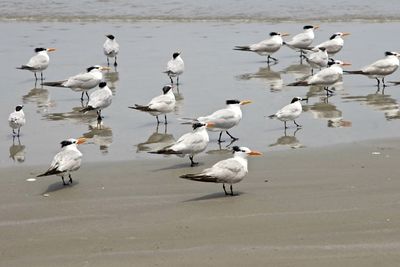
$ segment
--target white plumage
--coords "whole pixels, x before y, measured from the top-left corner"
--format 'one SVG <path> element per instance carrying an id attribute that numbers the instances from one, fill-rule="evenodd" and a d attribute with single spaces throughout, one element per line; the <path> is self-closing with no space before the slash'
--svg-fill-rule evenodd
<path id="1" fill-rule="evenodd" d="M 107 58 L 107 62 L 109 66 L 109 58 L 114 58 L 114 66 L 117 66 L 117 56 L 119 52 L 119 45 L 116 40 L 114 35 L 109 34 L 111 35 L 106 35 L 107 38 L 104 44 L 103 45 L 103 51 Z"/>
<path id="2" fill-rule="evenodd" d="M 30 58 L 30 60 L 26 64 L 21 66 L 17 68 L 20 69 L 28 70 L 34 73 L 35 79 L 36 80 L 38 79 L 36 73 L 39 72 L 41 73 L 41 80 L 43 80 L 43 71 L 48 67 L 50 60 L 48 53 L 48 52 L 55 51 L 55 48 L 35 48 L 35 53 L 37 54 Z"/>
<path id="3" fill-rule="evenodd" d="M 205 169 L 201 172 L 196 174 L 188 174 L 180 176 L 181 178 L 203 182 L 222 183 L 225 194 L 228 195 L 228 193 L 225 188 L 225 184 L 230 184 L 231 195 L 233 195 L 232 185 L 239 182 L 243 180 L 244 176 L 248 173 L 248 168 L 247 159 L 248 155 L 261 155 L 261 153 L 257 151 L 252 151 L 246 147 L 242 147 L 234 146 L 233 149 L 234 156 L 232 158 L 220 161 L 215 164 L 210 168 Z"/>
<path id="4" fill-rule="evenodd" d="M 90 94 L 90 99 L 88 103 L 87 107 L 81 110 L 82 112 L 86 112 L 92 110 L 96 110 L 98 115 L 97 120 L 100 121 L 102 120 L 101 113 L 101 111 L 111 105 L 112 101 L 112 92 L 105 82 L 101 82 L 99 85 L 99 89 L 95 91 Z"/>
<path id="5" fill-rule="evenodd" d="M 350 35 L 350 33 L 344 32 L 337 32 L 332 35 L 329 40 L 326 41 L 321 43 L 314 47 L 317 48 L 324 47 L 329 55 L 330 56 L 332 56 L 339 52 L 343 47 L 344 43 L 344 39 L 342 37 L 349 35 Z"/>
<path id="6" fill-rule="evenodd" d="M 327 66 L 328 64 L 329 57 L 327 52 L 325 48 L 323 47 L 319 47 L 321 48 L 316 48 L 310 53 L 306 56 L 306 60 L 310 65 L 312 68 L 312 74 L 314 68 L 323 68 Z"/>
<path id="7" fill-rule="evenodd" d="M 182 53 L 178 52 L 176 52 L 173 54 L 173 58 L 167 62 L 167 65 L 165 73 L 169 76 L 171 82 L 173 85 L 173 81 L 172 77 L 176 77 L 177 79 L 177 84 L 179 84 L 179 76 L 183 74 L 185 68 L 183 59 L 182 59 L 180 55 Z"/>
<path id="8" fill-rule="evenodd" d="M 19 136 L 20 134 L 20 128 L 25 125 L 26 121 L 25 116 L 23 109 L 23 106 L 19 105 L 20 106 L 16 106 L 15 111 L 10 114 L 8 119 L 9 125 L 12 129 L 13 133 L 13 135 Z M 15 131 L 17 128 L 19 132 L 15 133 Z"/>
<path id="9" fill-rule="evenodd" d="M 282 36 L 286 36 L 289 34 L 285 33 L 275 32 L 271 32 L 270 34 L 270 38 L 269 38 L 258 43 L 242 46 L 235 46 L 234 50 L 245 51 L 249 51 L 254 52 L 262 56 L 267 56 L 267 62 L 269 63 L 271 59 L 277 62 L 276 58 L 271 57 L 271 55 L 278 51 L 282 46 L 283 45 L 283 41 Z"/>
<path id="10" fill-rule="evenodd" d="M 38 177 L 53 175 L 61 176 L 64 185 L 66 185 L 64 179 L 64 175 L 68 175 L 69 179 L 69 183 L 73 183 L 72 182 L 71 172 L 75 171 L 79 169 L 81 165 L 82 153 L 78 150 L 77 145 L 84 143 L 86 139 L 82 138 L 76 139 L 71 138 L 61 142 L 62 147 L 61 151 L 57 153 L 54 157 L 49 169 L 44 173 L 37 176 Z"/>
<path id="11" fill-rule="evenodd" d="M 167 85 L 163 87 L 163 94 L 153 98 L 147 105 L 142 105 L 134 104 L 136 105 L 128 108 L 136 109 L 138 110 L 147 112 L 156 117 L 157 121 L 157 125 L 158 124 L 160 123 L 158 117 L 159 115 L 163 115 L 164 113 L 165 119 L 165 124 L 167 124 L 167 119 L 166 114 L 171 112 L 174 110 L 176 102 L 175 97 L 172 90 L 172 86 L 168 85 Z"/>
<path id="12" fill-rule="evenodd" d="M 318 26 L 307 25 L 303 27 L 303 32 L 296 35 L 289 41 L 285 42 L 285 44 L 289 46 L 291 48 L 300 50 L 302 53 L 304 48 L 305 49 L 309 48 L 313 41 L 315 37 L 314 32 L 314 30 L 319 28 L 319 26 Z"/>
<path id="13" fill-rule="evenodd" d="M 296 97 L 292 99 L 291 103 L 285 106 L 274 114 L 268 117 L 272 118 L 276 118 L 279 120 L 284 122 L 284 125 L 285 129 L 287 128 L 286 123 L 288 121 L 293 121 L 294 123 L 297 127 L 301 127 L 301 125 L 297 124 L 295 120 L 299 117 L 302 112 L 302 108 L 301 101 L 304 100 L 300 97 Z"/>
<path id="14" fill-rule="evenodd" d="M 206 128 L 214 125 L 211 123 L 193 123 L 193 131 L 185 134 L 180 137 L 175 143 L 169 146 L 155 152 L 150 153 L 163 154 L 174 154 L 183 156 L 188 155 L 191 162 L 191 166 L 197 165 L 198 163 L 193 161 L 193 156 L 202 152 L 206 149 L 209 142 L 209 136 Z"/>

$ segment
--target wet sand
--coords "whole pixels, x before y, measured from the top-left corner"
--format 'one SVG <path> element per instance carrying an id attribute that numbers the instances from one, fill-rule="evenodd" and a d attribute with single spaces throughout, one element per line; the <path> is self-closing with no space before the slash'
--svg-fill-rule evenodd
<path id="1" fill-rule="evenodd" d="M 169 156 L 161 160 L 142 160 L 107 163 L 85 163 L 75 175 L 75 185 L 63 187 L 58 177 L 46 177 L 33 182 L 25 181 L 48 166 L 22 166 L 2 169 L 0 201 L 0 266 L 109 266 L 116 263 L 120 266 L 353 266 L 394 266 L 400 261 L 399 220 L 400 197 L 399 138 L 353 143 L 324 148 L 314 148 L 284 151 L 263 151 L 265 156 L 251 159 L 249 176 L 233 188 L 239 195 L 225 197 L 220 185 L 193 182 L 177 178 L 180 174 L 199 170 L 229 155 L 219 153 L 200 157 L 201 166 L 191 169 L 186 160 Z"/>

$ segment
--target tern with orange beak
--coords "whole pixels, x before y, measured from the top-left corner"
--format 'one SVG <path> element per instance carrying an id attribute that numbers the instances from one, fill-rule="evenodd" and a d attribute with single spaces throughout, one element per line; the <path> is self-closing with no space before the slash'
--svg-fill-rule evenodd
<path id="1" fill-rule="evenodd" d="M 17 68 L 18 69 L 28 70 L 34 73 L 35 81 L 37 81 L 38 80 L 36 72 L 40 72 L 41 76 L 41 81 L 43 81 L 43 71 L 48 67 L 50 60 L 48 53 L 57 50 L 54 48 L 45 48 L 39 47 L 41 48 L 35 48 L 34 50 L 36 54 L 32 57 L 30 59 L 27 64 L 23 65 L 22 66 Z"/>
<path id="2" fill-rule="evenodd" d="M 340 81 L 341 81 L 343 74 L 343 70 L 341 66 L 348 66 L 352 64 L 344 62 L 343 61 L 330 59 L 328 62 L 328 68 L 323 69 L 314 75 L 305 80 L 303 80 L 288 84 L 288 86 L 311 86 L 309 85 L 323 86 L 328 95 L 334 93 L 328 88 L 331 86 Z"/>
<path id="3" fill-rule="evenodd" d="M 197 122 L 192 124 L 193 131 L 185 134 L 178 139 L 175 143 L 160 150 L 149 153 L 160 154 L 173 154 L 184 157 L 182 156 L 188 155 L 191 162 L 191 168 L 199 163 L 193 160 L 194 155 L 198 154 L 202 152 L 206 149 L 209 142 L 209 136 L 206 128 L 214 127 L 214 123 L 201 123 Z"/>
<path id="4" fill-rule="evenodd" d="M 274 60 L 274 62 L 275 62 L 279 61 L 277 59 L 271 56 L 273 54 L 279 50 L 282 46 L 283 45 L 283 41 L 282 37 L 284 36 L 288 36 L 289 34 L 288 33 L 272 32 L 268 35 L 271 37 L 258 43 L 242 46 L 235 46 L 234 50 L 254 52 L 262 56 L 267 56 L 267 61 L 268 65 L 270 63 L 270 59 Z"/>
<path id="5" fill-rule="evenodd" d="M 342 49 L 344 44 L 344 39 L 342 38 L 351 34 L 347 32 L 335 32 L 330 38 L 330 39 L 324 42 L 319 44 L 316 46 L 314 47 L 317 48 L 324 47 L 326 50 L 329 56 L 333 56 L 337 53 Z"/>
<path id="6" fill-rule="evenodd" d="M 250 154 L 250 156 L 262 155 L 262 153 L 257 151 L 253 151 L 246 147 L 241 147 L 235 146 L 232 148 L 234 157 L 220 161 L 215 164 L 210 168 L 205 169 L 201 172 L 196 174 L 189 174 L 181 175 L 180 178 L 202 182 L 221 183 L 223 184 L 223 189 L 226 196 L 229 193 L 226 191 L 225 184 L 230 184 L 230 195 L 234 196 L 232 185 L 241 182 L 245 176 L 248 172 L 248 163 L 247 158 Z"/>
<path id="7" fill-rule="evenodd" d="M 242 112 L 240 106 L 248 104 L 253 102 L 249 100 L 227 100 L 226 103 L 227 107 L 216 111 L 210 115 L 206 116 L 198 117 L 197 119 L 185 118 L 181 120 L 188 120 L 192 122 L 213 123 L 213 127 L 208 130 L 213 131 L 220 131 L 220 133 L 218 141 L 219 143 L 223 142 L 221 139 L 224 130 L 228 136 L 229 135 L 233 141 L 237 140 L 239 139 L 229 134 L 228 130 L 238 125 L 242 118 Z"/>
<path id="8" fill-rule="evenodd" d="M 307 25 L 303 27 L 303 32 L 296 35 L 289 41 L 288 42 L 284 42 L 284 44 L 293 49 L 300 51 L 300 56 L 302 56 L 304 52 L 304 50 L 309 49 L 315 37 L 314 33 L 314 29 L 315 30 L 319 28 L 319 26 Z"/>
<path id="9" fill-rule="evenodd" d="M 69 88 L 73 90 L 73 91 L 82 92 L 81 99 L 83 101 L 84 92 L 89 100 L 88 91 L 93 88 L 97 87 L 103 79 L 103 75 L 102 70 L 110 70 L 110 68 L 97 65 L 95 65 L 86 69 L 86 72 L 80 73 L 65 80 L 53 82 L 45 82 L 41 85 L 56 87 L 60 87 Z"/>
<path id="10" fill-rule="evenodd" d="M 85 138 L 81 138 L 75 139 L 71 138 L 61 142 L 61 151 L 54 156 L 53 160 L 49 169 L 44 173 L 37 176 L 38 177 L 54 175 L 61 176 L 63 185 L 67 185 L 64 179 L 64 175 L 68 175 L 69 179 L 69 183 L 72 184 L 73 180 L 72 179 L 71 172 L 75 171 L 79 169 L 81 165 L 82 153 L 78 150 L 77 145 L 85 142 L 86 140 Z"/>
<path id="11" fill-rule="evenodd" d="M 378 60 L 371 64 L 365 67 L 360 70 L 352 71 L 345 71 L 345 73 L 352 74 L 359 74 L 367 76 L 373 79 L 374 77 L 377 81 L 377 86 L 380 86 L 380 78 L 384 87 L 386 87 L 385 81 L 385 77 L 393 73 L 398 69 L 399 65 L 399 61 L 400 53 L 396 52 L 389 52 L 388 50 L 385 54 L 385 58 Z"/>

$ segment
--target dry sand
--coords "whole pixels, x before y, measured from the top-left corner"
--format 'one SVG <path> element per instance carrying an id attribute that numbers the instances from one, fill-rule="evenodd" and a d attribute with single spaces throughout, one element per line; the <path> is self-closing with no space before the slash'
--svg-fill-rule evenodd
<path id="1" fill-rule="evenodd" d="M 263 157 L 253 158 L 250 163 L 250 172 L 243 182 L 233 187 L 239 195 L 233 197 L 225 196 L 220 185 L 199 183 L 177 178 L 180 174 L 199 170 L 228 155 L 217 154 L 200 157 L 202 165 L 192 169 L 186 165 L 188 161 L 173 157 L 157 160 L 86 164 L 75 175 L 75 185 L 63 187 L 58 177 L 46 177 L 33 182 L 25 181 L 48 166 L 25 166 L 1 169 L 0 220 L 0 266 L 120 266 L 339 266 L 396 266 L 400 259 L 400 169 L 398 165 L 400 154 L 400 140 L 379 140 L 316 149 L 302 149 L 270 153 L 266 151 Z"/>

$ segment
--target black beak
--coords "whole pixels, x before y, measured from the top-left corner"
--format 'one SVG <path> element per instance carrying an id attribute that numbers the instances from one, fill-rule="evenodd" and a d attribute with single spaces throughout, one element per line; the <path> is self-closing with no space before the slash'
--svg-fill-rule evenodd
<path id="1" fill-rule="evenodd" d="M 302 101 L 306 101 L 307 105 L 308 104 L 308 100 L 310 99 L 307 98 L 302 98 L 301 102 Z"/>

